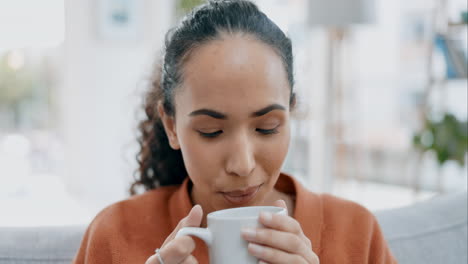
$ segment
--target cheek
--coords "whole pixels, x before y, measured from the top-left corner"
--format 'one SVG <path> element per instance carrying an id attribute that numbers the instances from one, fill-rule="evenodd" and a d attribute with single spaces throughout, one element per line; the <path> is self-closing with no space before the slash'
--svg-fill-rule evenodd
<path id="1" fill-rule="evenodd" d="M 279 135 L 275 138 L 270 140 L 264 144 L 262 144 L 261 148 L 257 152 L 257 166 L 261 166 L 269 176 L 277 175 L 280 171 L 287 154 L 289 146 L 290 137 L 289 130 L 284 133 Z"/>
<path id="2" fill-rule="evenodd" d="M 190 132 L 183 132 L 179 134 L 179 140 L 184 161 L 185 166 L 188 173 L 192 181 L 196 183 L 206 182 L 209 183 L 213 180 L 210 176 L 213 175 L 213 169 L 216 168 L 217 161 L 216 158 L 217 156 L 215 151 L 208 144 L 204 143 L 202 139 L 196 133 Z"/>

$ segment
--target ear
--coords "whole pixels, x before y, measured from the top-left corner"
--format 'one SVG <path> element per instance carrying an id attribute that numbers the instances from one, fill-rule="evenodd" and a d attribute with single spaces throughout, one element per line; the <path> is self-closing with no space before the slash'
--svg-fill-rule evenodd
<path id="1" fill-rule="evenodd" d="M 180 148 L 180 147 L 176 131 L 175 119 L 171 116 L 167 115 L 164 109 L 162 101 L 159 101 L 157 106 L 157 110 L 163 124 L 170 146 L 175 150 L 181 149 Z"/>

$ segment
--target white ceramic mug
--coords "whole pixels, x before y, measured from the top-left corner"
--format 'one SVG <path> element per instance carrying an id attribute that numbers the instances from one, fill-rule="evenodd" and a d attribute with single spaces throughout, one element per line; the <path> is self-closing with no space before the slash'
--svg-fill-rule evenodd
<path id="1" fill-rule="evenodd" d="M 241 229 L 247 227 L 256 228 L 262 226 L 258 221 L 259 212 L 269 212 L 273 214 L 277 214 L 286 215 L 286 209 L 280 207 L 268 206 L 253 206 L 251 207 L 242 207 L 217 211 L 208 214 L 207 219 L 207 228 L 185 227 L 177 232 L 176 237 L 187 235 L 195 236 L 203 240 L 207 245 L 209 249 L 210 261 L 211 264 L 254 264 L 258 263 L 258 259 L 249 254 L 247 248 L 248 242 L 241 237 Z"/>

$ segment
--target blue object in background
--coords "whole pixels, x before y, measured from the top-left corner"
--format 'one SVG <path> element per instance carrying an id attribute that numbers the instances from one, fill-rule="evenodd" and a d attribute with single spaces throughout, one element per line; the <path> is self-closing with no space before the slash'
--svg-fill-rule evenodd
<path id="1" fill-rule="evenodd" d="M 452 59 L 451 59 L 448 47 L 446 38 L 442 35 L 438 34 L 435 38 L 435 46 L 443 55 L 445 60 L 446 66 L 446 77 L 449 79 L 453 79 L 457 78 L 457 73 L 455 69 L 455 66 Z"/>

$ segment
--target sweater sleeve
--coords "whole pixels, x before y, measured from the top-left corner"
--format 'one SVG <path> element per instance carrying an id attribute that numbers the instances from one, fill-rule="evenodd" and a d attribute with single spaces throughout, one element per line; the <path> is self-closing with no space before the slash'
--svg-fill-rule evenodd
<path id="1" fill-rule="evenodd" d="M 372 219 L 371 221 L 373 226 L 370 231 L 369 240 L 369 244 L 368 263 L 397 263 L 389 248 L 378 223 L 374 215 L 371 214 L 370 216 Z"/>
<path id="2" fill-rule="evenodd" d="M 115 250 L 116 246 L 115 243 L 118 243 L 119 240 L 116 236 L 115 228 L 115 207 L 109 207 L 100 212 L 94 219 L 88 227 L 84 235 L 78 251 L 72 263 L 75 264 L 80 264 L 117 263 L 113 261 L 119 259 L 119 251 Z"/>
<path id="3" fill-rule="evenodd" d="M 96 247 L 93 244 L 95 243 L 91 240 L 90 232 L 91 226 L 89 226 L 86 231 L 83 237 L 78 251 L 73 261 L 73 264 L 91 263 L 93 263 L 86 260 L 89 259 L 91 245 L 93 245 L 92 247 Z"/>
<path id="4" fill-rule="evenodd" d="M 374 215 L 361 205 L 335 197 L 328 195 L 323 195 L 322 197 L 324 204 L 324 214 L 320 257 L 322 263 L 338 263 L 381 264 L 392 264 L 397 263 L 389 248 L 378 223 Z"/>

